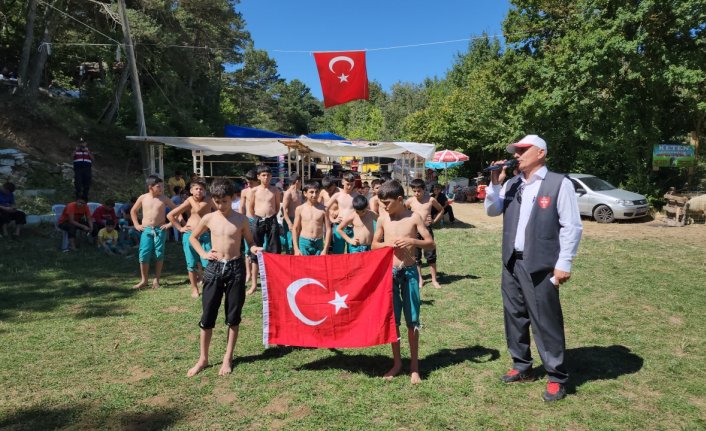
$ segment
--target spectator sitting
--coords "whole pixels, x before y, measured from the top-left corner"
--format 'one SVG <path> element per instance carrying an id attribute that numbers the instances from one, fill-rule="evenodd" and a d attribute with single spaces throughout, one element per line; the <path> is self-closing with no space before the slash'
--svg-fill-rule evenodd
<path id="1" fill-rule="evenodd" d="M 67 232 L 69 239 L 70 250 L 76 250 L 76 233 L 79 229 L 88 233 L 92 232 L 93 224 L 89 209 L 84 198 L 79 197 L 75 202 L 72 202 L 67 205 L 61 215 L 58 224 L 59 228 Z"/>
<path id="2" fill-rule="evenodd" d="M 15 222 L 15 231 L 12 236 L 15 238 L 19 238 L 20 230 L 21 226 L 26 224 L 26 215 L 24 212 L 20 211 L 15 208 L 15 200 L 14 196 L 15 186 L 12 182 L 6 182 L 0 189 L 0 226 L 2 226 L 2 235 L 8 237 L 7 226 L 10 222 Z"/>
<path id="3" fill-rule="evenodd" d="M 97 237 L 98 247 L 110 255 L 123 254 L 123 250 L 120 246 L 118 233 L 115 229 L 115 222 L 109 218 L 105 223 L 105 226 L 98 232 Z"/>
<path id="4" fill-rule="evenodd" d="M 96 237 L 101 229 L 105 227 L 108 220 L 112 221 L 115 227 L 118 223 L 118 218 L 115 212 L 115 203 L 113 199 L 107 199 L 104 204 L 100 206 L 94 211 L 93 216 L 94 221 L 93 232 L 93 236 Z"/>

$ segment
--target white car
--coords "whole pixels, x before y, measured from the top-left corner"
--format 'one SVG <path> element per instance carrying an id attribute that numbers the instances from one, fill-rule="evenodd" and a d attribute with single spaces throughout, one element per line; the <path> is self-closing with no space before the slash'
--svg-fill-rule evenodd
<path id="1" fill-rule="evenodd" d="M 617 219 L 633 219 L 647 216 L 649 211 L 646 197 L 642 195 L 617 188 L 605 181 L 592 175 L 582 174 L 568 174 L 569 178 L 573 183 L 577 197 L 580 215 L 592 217 L 599 223 L 611 223 Z"/>

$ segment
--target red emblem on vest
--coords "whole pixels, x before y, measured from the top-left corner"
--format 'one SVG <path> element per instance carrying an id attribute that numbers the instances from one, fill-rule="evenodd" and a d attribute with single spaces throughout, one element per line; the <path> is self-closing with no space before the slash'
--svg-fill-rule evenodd
<path id="1" fill-rule="evenodd" d="M 551 202 L 551 198 L 548 196 L 543 196 L 538 198 L 538 202 L 539 206 L 543 209 L 545 209 L 549 207 Z"/>

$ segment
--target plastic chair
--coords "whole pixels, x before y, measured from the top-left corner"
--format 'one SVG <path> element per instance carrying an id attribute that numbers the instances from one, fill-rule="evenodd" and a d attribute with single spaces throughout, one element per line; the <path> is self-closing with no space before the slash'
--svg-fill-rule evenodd
<path id="1" fill-rule="evenodd" d="M 59 227 L 59 220 L 66 206 L 62 204 L 57 204 L 52 206 L 52 211 L 54 215 L 54 225 L 55 231 L 62 234 L 61 247 L 60 245 L 62 251 L 68 249 L 69 242 L 68 233 Z"/>
<path id="2" fill-rule="evenodd" d="M 101 203 L 92 202 L 88 202 L 87 205 L 88 205 L 91 216 L 93 216 L 93 214 L 97 208 L 101 206 Z"/>

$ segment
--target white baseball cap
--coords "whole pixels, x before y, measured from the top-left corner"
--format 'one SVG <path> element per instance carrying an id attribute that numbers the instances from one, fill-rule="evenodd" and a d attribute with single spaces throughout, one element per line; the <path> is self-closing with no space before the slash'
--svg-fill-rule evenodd
<path id="1" fill-rule="evenodd" d="M 515 153 L 516 148 L 527 148 L 533 146 L 535 146 L 545 151 L 545 155 L 547 152 L 547 144 L 542 138 L 537 135 L 527 135 L 515 143 L 511 144 L 506 147 L 507 152 L 511 153 Z"/>

